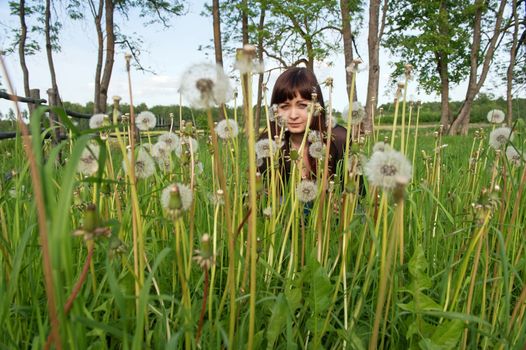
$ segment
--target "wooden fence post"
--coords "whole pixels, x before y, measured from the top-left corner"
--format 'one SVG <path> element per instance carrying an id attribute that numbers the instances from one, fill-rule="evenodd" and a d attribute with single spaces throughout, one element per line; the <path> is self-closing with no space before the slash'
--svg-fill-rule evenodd
<path id="1" fill-rule="evenodd" d="M 62 127 L 61 127 L 56 114 L 50 110 L 48 113 L 50 122 L 50 126 L 52 129 L 53 143 L 58 144 L 60 140 L 62 133 Z M 51 88 L 47 90 L 49 107 L 54 107 L 58 106 L 58 97 L 56 91 Z"/>
<path id="2" fill-rule="evenodd" d="M 38 102 L 41 98 L 40 97 L 40 90 L 38 89 L 31 89 L 30 91 L 30 95 L 29 97 L 34 100 L 35 100 L 35 103 L 28 103 L 28 107 L 30 115 L 32 114 L 34 110 L 40 106 L 40 103 Z"/>

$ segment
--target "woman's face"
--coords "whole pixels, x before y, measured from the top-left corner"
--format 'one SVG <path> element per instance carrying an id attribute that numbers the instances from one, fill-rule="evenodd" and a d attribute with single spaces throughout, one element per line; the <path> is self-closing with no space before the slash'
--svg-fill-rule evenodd
<path id="1" fill-rule="evenodd" d="M 306 129 L 308 118 L 308 113 L 310 101 L 302 98 L 298 92 L 293 99 L 286 100 L 285 102 L 278 104 L 278 115 L 286 120 L 289 132 L 294 133 L 303 133 Z"/>

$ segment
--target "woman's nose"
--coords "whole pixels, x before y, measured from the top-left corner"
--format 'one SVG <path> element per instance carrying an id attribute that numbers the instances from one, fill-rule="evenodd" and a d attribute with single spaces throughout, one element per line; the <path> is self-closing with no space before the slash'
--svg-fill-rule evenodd
<path id="1" fill-rule="evenodd" d="M 299 118 L 299 111 L 296 107 L 292 106 L 290 109 L 289 119 L 295 120 Z"/>

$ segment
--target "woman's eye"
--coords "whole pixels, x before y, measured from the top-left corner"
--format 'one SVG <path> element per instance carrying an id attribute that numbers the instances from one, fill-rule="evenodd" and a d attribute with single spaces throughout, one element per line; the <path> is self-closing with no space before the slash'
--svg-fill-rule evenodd
<path id="1" fill-rule="evenodd" d="M 308 108 L 309 105 L 306 103 L 300 103 L 298 106 L 299 108 L 304 109 Z"/>
<path id="2" fill-rule="evenodd" d="M 288 109 L 290 105 L 288 104 L 281 104 L 277 106 L 279 107 L 277 108 L 282 109 Z"/>

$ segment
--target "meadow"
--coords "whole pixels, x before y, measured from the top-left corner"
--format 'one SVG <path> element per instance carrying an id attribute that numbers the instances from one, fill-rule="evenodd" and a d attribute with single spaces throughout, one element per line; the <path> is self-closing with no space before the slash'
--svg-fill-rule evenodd
<path id="1" fill-rule="evenodd" d="M 392 127 L 360 136 L 350 111 L 346 120 L 337 120 L 349 129 L 345 159 L 335 179 L 324 177 L 326 153 L 320 152 L 317 181 L 308 183 L 300 177 L 301 159 L 294 159 L 291 180 L 285 183 L 274 166 L 280 151 L 279 140 L 259 139 L 252 127 L 253 111 L 227 116 L 228 121 L 214 124 L 209 100 L 200 95 L 195 98 L 204 104 L 194 112 L 208 119 L 208 128 L 198 131 L 189 120 L 175 131 L 152 131 L 156 117 L 148 114 L 121 116 L 118 98 L 111 115 L 93 117 L 92 129 L 78 129 L 61 109 L 55 109 L 70 138 L 56 143 L 38 131 L 47 110 L 41 107 L 31 117 L 32 138 L 2 141 L 0 209 L 0 287 L 0 348 L 142 349 L 146 348 L 367 349 L 511 349 L 523 347 L 526 341 L 526 270 L 524 229 L 526 222 L 524 147 L 524 123 L 519 118 L 505 134 L 499 124 L 474 130 L 467 136 L 443 136 L 439 128 L 418 128 L 419 109 L 400 98 Z M 258 174 L 257 163 L 268 162 L 267 172 Z M 265 119 L 275 118 L 267 105 Z M 306 140 L 304 145 L 327 140 Z"/>

